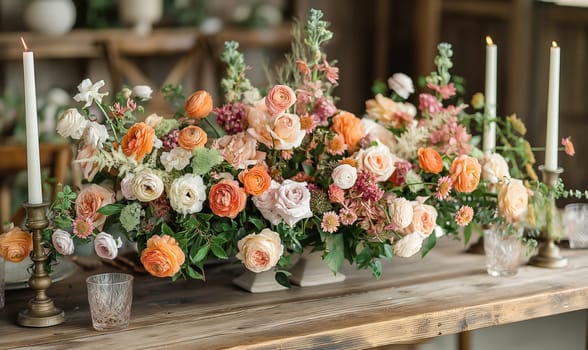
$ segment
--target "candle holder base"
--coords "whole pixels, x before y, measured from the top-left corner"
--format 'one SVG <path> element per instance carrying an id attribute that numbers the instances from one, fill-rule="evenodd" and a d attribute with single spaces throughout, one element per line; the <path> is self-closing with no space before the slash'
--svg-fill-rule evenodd
<path id="1" fill-rule="evenodd" d="M 538 254 L 530 258 L 529 265 L 545 268 L 562 268 L 568 266 L 568 259 L 561 256 L 559 247 L 551 240 L 549 240 L 542 243 L 539 250 Z"/>
<path id="2" fill-rule="evenodd" d="M 22 310 L 19 314 L 17 320 L 18 324 L 25 327 L 34 327 L 36 328 L 54 326 L 63 323 L 65 320 L 65 314 L 63 310 L 55 307 L 52 300 L 38 301 L 33 299 L 29 303 L 28 309 Z"/>

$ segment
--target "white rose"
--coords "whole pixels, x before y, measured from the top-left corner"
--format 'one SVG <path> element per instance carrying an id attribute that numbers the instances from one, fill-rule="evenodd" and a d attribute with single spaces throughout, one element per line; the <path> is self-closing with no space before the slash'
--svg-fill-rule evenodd
<path id="1" fill-rule="evenodd" d="M 377 146 L 372 146 L 365 149 L 362 149 L 356 153 L 355 158 L 358 163 L 358 169 L 368 171 L 376 175 L 376 180 L 379 182 L 386 181 L 391 176 L 395 169 L 394 165 L 396 160 L 390 151 L 388 147 L 382 144 L 378 144 Z"/>
<path id="2" fill-rule="evenodd" d="M 349 164 L 343 164 L 338 166 L 333 170 L 332 174 L 332 178 L 335 185 L 342 189 L 348 189 L 352 187 L 355 183 L 357 179 L 357 169 Z"/>
<path id="3" fill-rule="evenodd" d="M 86 128 L 84 132 L 84 140 L 86 144 L 90 145 L 95 148 L 102 148 L 103 144 L 109 137 L 107 128 L 103 125 L 93 121 L 87 123 Z"/>
<path id="4" fill-rule="evenodd" d="M 145 100 L 151 99 L 151 95 L 153 91 L 152 88 L 146 85 L 136 85 L 132 90 L 133 95 Z"/>
<path id="5" fill-rule="evenodd" d="M 56 129 L 58 134 L 65 138 L 70 137 L 73 139 L 77 140 L 81 138 L 88 122 L 75 108 L 70 108 L 63 112 L 63 113 L 59 118 Z"/>
<path id="6" fill-rule="evenodd" d="M 486 181 L 495 184 L 499 182 L 504 178 L 510 178 L 509 170 L 508 165 L 506 161 L 500 154 L 496 153 L 484 155 L 482 171 L 482 178 Z"/>
<path id="7" fill-rule="evenodd" d="M 203 182 L 202 178 L 198 175 L 192 174 L 186 174 L 174 180 L 171 185 L 169 191 L 169 198 L 171 207 L 176 211 L 182 214 L 189 214 L 199 212 L 202 210 L 203 204 L 206 198 L 206 187 Z"/>
<path id="8" fill-rule="evenodd" d="M 238 247 L 239 251 L 236 256 L 240 260 L 242 261 L 246 268 L 253 272 L 258 273 L 270 270 L 270 269 L 276 265 L 283 253 L 283 246 L 280 237 L 277 233 L 266 228 L 262 230 L 259 234 L 250 234 L 238 241 Z"/>
<path id="9" fill-rule="evenodd" d="M 94 246 L 96 254 L 103 259 L 107 259 L 111 260 L 117 257 L 118 253 L 118 248 L 122 247 L 122 242 L 120 236 L 116 241 L 113 236 L 105 232 L 101 232 L 94 238 Z"/>
<path id="10" fill-rule="evenodd" d="M 504 218 L 509 222 L 514 222 L 520 219 L 527 212 L 528 204 L 528 191 L 521 179 L 511 179 L 502 183 L 501 183 L 498 195 L 498 203 L 497 207 L 498 211 L 498 215 Z"/>
<path id="11" fill-rule="evenodd" d="M 161 163 L 165 168 L 166 172 L 171 172 L 173 169 L 180 170 L 184 169 L 190 162 L 192 156 L 192 152 L 185 149 L 181 147 L 177 147 L 168 152 L 162 152 L 160 159 Z"/>
<path id="12" fill-rule="evenodd" d="M 136 174 L 132 180 L 131 184 L 131 188 L 132 192 L 136 199 L 142 202 L 146 202 L 154 200 L 160 197 L 164 190 L 164 186 L 163 182 L 160 177 L 150 170 L 146 169 Z"/>
<path id="13" fill-rule="evenodd" d="M 396 73 L 388 79 L 388 87 L 401 97 L 407 99 L 410 94 L 414 93 L 414 87 L 412 79 L 407 75 L 403 73 Z"/>
<path id="14" fill-rule="evenodd" d="M 156 128 L 159 123 L 165 118 L 154 113 L 146 117 L 145 122 L 147 125 L 153 127 L 151 128 Z"/>
<path id="15" fill-rule="evenodd" d="M 277 183 L 273 179 L 269 188 L 262 194 L 258 196 L 251 196 L 252 200 L 257 209 L 261 212 L 262 216 L 269 221 L 272 225 L 276 225 L 283 221 L 280 216 L 275 209 L 275 198 L 276 190 L 281 186 Z"/>
<path id="16" fill-rule="evenodd" d="M 298 182 L 290 180 L 285 180 L 277 190 L 276 188 L 276 195 L 275 210 L 286 223 L 291 227 L 295 225 L 299 220 L 312 217 L 313 214 L 310 208 L 310 200 L 311 196 L 307 186 L 306 182 Z"/>
<path id="17" fill-rule="evenodd" d="M 394 246 L 394 254 L 397 256 L 407 258 L 412 256 L 417 253 L 421 249 L 424 238 L 420 233 L 415 232 L 402 237 Z"/>
<path id="18" fill-rule="evenodd" d="M 52 235 L 52 243 L 58 253 L 62 254 L 67 256 L 73 254 L 74 250 L 74 243 L 69 233 L 61 229 L 57 229 Z"/>
<path id="19" fill-rule="evenodd" d="M 402 197 L 397 198 L 393 199 L 389 206 L 389 213 L 392 223 L 396 226 L 395 228 L 399 229 L 403 229 L 407 227 L 412 222 L 413 216 L 413 206 L 411 202 L 406 199 Z"/>
<path id="20" fill-rule="evenodd" d="M 132 185 L 133 179 L 135 175 L 131 173 L 127 173 L 125 177 L 121 180 L 120 186 L 122 195 L 127 199 L 130 200 L 135 200 L 136 198 L 132 190 Z"/>

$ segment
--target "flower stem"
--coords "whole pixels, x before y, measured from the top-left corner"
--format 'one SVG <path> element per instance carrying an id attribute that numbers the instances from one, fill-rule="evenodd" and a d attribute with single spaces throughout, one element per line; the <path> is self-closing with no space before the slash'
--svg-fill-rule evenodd
<path id="1" fill-rule="evenodd" d="M 114 125 L 112 121 L 105 110 L 101 103 L 97 102 L 96 103 L 96 104 L 101 111 L 105 117 L 113 132 L 113 134 L 117 143 L 119 142 L 119 139 Z"/>

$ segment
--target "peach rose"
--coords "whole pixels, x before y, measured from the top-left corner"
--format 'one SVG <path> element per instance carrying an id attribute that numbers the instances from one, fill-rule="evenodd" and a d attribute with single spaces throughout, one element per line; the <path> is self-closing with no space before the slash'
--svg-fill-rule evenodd
<path id="1" fill-rule="evenodd" d="M 146 271 L 156 277 L 172 277 L 179 272 L 181 267 L 185 261 L 185 257 L 184 253 L 174 238 L 167 235 L 160 236 L 158 235 L 153 235 L 147 242 L 147 247 L 142 251 L 140 259 Z"/>
<path id="2" fill-rule="evenodd" d="M 419 165 L 425 172 L 430 173 L 436 174 L 440 173 L 443 169 L 443 162 L 440 154 L 434 149 L 430 147 L 425 148 L 418 148 L 418 155 Z"/>
<path id="3" fill-rule="evenodd" d="M 426 236 L 430 235 L 434 230 L 437 225 L 436 223 L 437 215 L 437 211 L 434 206 L 423 204 L 417 201 L 413 201 L 413 212 L 412 221 L 405 230 L 408 234 L 416 232 L 420 233 Z"/>
<path id="4" fill-rule="evenodd" d="M 271 178 L 268 173 L 265 167 L 260 165 L 258 165 L 248 169 L 247 169 L 239 173 L 239 180 L 243 183 L 245 192 L 248 194 L 258 196 L 264 193 L 270 187 L 271 183 Z"/>
<path id="5" fill-rule="evenodd" d="M 99 169 L 98 167 L 98 163 L 94 161 L 87 161 L 91 158 L 97 153 L 97 149 L 93 147 L 89 144 L 85 144 L 84 147 L 79 149 L 76 157 L 76 161 L 80 166 L 84 179 L 89 180 L 87 181 L 92 181 L 94 177 L 97 173 Z"/>
<path id="6" fill-rule="evenodd" d="M 450 170 L 450 177 L 451 177 L 454 189 L 459 192 L 469 193 L 475 190 L 479 183 L 481 171 L 481 166 L 477 159 L 466 155 L 461 155 L 453 160 Z"/>
<path id="7" fill-rule="evenodd" d="M 31 234 L 22 230 L 18 227 L 13 227 L 10 231 L 0 234 L 0 256 L 6 260 L 12 262 L 17 263 L 23 260 L 29 255 L 33 248 L 32 238 Z"/>
<path id="8" fill-rule="evenodd" d="M 234 180 L 226 179 L 212 185 L 209 194 L 209 204 L 212 212 L 216 215 L 233 219 L 245 208 L 247 197 L 244 189 L 240 188 L 238 182 Z"/>
<path id="9" fill-rule="evenodd" d="M 362 124 L 360 119 L 350 112 L 342 111 L 333 118 L 332 130 L 344 137 L 346 143 L 351 150 L 357 149 L 359 142 L 364 136 L 364 132 Z"/>
<path id="10" fill-rule="evenodd" d="M 262 161 L 265 159 L 265 153 L 257 150 L 257 140 L 245 132 L 243 132 L 233 135 L 226 135 L 214 141 L 211 147 L 220 151 L 223 158 L 237 169 L 243 169 Z"/>
<path id="11" fill-rule="evenodd" d="M 259 234 L 250 234 L 238 241 L 238 247 L 239 251 L 236 257 L 243 262 L 246 268 L 253 272 L 257 273 L 267 271 L 276 265 L 283 253 L 283 246 L 280 237 L 277 233 L 266 228 L 262 230 Z"/>
<path id="12" fill-rule="evenodd" d="M 357 161 L 358 165 L 358 170 L 362 170 L 370 172 L 376 175 L 376 180 L 380 182 L 388 180 L 395 170 L 395 163 L 398 159 L 391 153 L 388 147 L 382 144 L 378 144 L 378 145 L 359 150 L 354 157 Z"/>
<path id="13" fill-rule="evenodd" d="M 178 139 L 178 144 L 183 148 L 190 151 L 198 147 L 202 147 L 206 144 L 207 140 L 207 135 L 205 131 L 201 128 L 195 125 L 191 125 L 186 127 L 179 132 Z"/>
<path id="14" fill-rule="evenodd" d="M 289 87 L 285 85 L 275 85 L 269 90 L 267 95 L 265 98 L 265 103 L 269 112 L 273 115 L 279 114 L 285 111 L 290 107 L 296 102 L 296 96 L 293 90 Z"/>
<path id="15" fill-rule="evenodd" d="M 484 156 L 483 162 L 482 173 L 482 178 L 490 183 L 495 184 L 499 182 L 505 178 L 510 178 L 509 169 L 508 165 L 506 161 L 500 154 L 496 153 L 492 153 Z"/>
<path id="16" fill-rule="evenodd" d="M 123 138 L 121 144 L 123 153 L 127 156 L 135 155 L 136 160 L 141 161 L 145 155 L 151 153 L 153 148 L 155 132 L 152 127 L 142 122 L 134 124 Z"/>
<path id="17" fill-rule="evenodd" d="M 306 133 L 306 131 L 301 128 L 300 119 L 298 115 L 285 113 L 276 117 L 273 123 L 273 126 L 270 132 L 272 143 L 268 146 L 280 150 L 288 150 L 300 146 Z"/>
<path id="18" fill-rule="evenodd" d="M 516 222 L 526 214 L 528 205 L 528 192 L 521 179 L 511 179 L 502 183 L 501 184 L 498 195 L 498 215 L 510 222 Z"/>
<path id="19" fill-rule="evenodd" d="M 190 117 L 196 119 L 201 119 L 207 117 L 212 110 L 213 106 L 213 101 L 211 95 L 207 91 L 203 90 L 198 90 L 191 94 L 186 101 L 185 106 L 186 114 Z"/>
<path id="20" fill-rule="evenodd" d="M 78 194 L 75 203 L 76 216 L 79 218 L 87 218 L 91 219 L 95 227 L 101 230 L 107 217 L 104 215 L 99 213 L 98 210 L 104 206 L 115 202 L 115 193 L 111 190 L 96 184 L 90 184 L 82 189 Z"/>

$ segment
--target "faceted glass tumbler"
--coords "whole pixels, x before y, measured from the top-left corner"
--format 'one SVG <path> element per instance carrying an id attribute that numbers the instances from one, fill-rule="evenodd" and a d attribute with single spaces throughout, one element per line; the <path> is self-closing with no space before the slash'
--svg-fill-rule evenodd
<path id="1" fill-rule="evenodd" d="M 128 274 L 120 273 L 105 273 L 88 277 L 86 280 L 88 296 L 93 328 L 99 331 L 111 331 L 124 329 L 128 327 L 130 319 L 133 293 L 133 276 Z"/>
<path id="2" fill-rule="evenodd" d="M 500 228 L 492 228 L 484 230 L 484 245 L 487 273 L 492 276 L 512 276 L 517 274 L 521 262 L 522 246 L 521 240 L 516 234 L 508 235 L 504 233 Z"/>
<path id="3" fill-rule="evenodd" d="M 588 248 L 588 203 L 573 203 L 565 206 L 563 216 L 565 231 L 569 241 L 570 248 Z"/>

